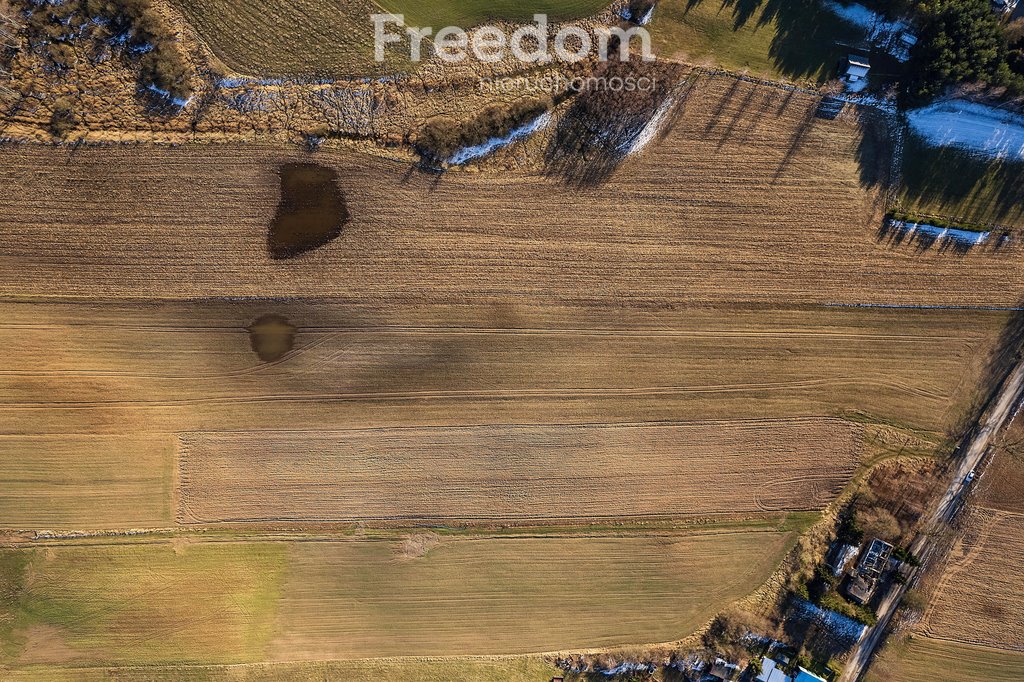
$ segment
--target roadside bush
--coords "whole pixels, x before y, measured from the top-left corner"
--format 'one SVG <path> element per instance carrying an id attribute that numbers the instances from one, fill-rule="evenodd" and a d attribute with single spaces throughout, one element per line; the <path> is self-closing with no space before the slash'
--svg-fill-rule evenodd
<path id="1" fill-rule="evenodd" d="M 73 104 L 67 98 L 61 98 L 56 101 L 53 107 L 49 123 L 49 130 L 54 136 L 62 139 L 66 137 L 69 132 L 77 126 L 77 118 L 74 112 Z"/>
<path id="2" fill-rule="evenodd" d="M 703 637 L 703 643 L 706 648 L 719 654 L 728 660 L 735 661 L 743 657 L 746 651 L 741 643 L 742 639 L 750 629 L 740 613 L 731 611 L 719 615 L 712 623 Z"/>
<path id="3" fill-rule="evenodd" d="M 859 522 L 867 535 L 875 538 L 879 538 L 890 542 L 898 540 L 904 531 L 901 525 L 893 513 L 882 507 L 874 506 L 859 510 L 858 515 Z"/>
<path id="4" fill-rule="evenodd" d="M 650 11 L 654 8 L 656 4 L 654 0 L 631 0 L 628 6 L 628 15 L 629 20 L 636 22 L 648 15 Z"/>
<path id="5" fill-rule="evenodd" d="M 451 157 L 459 149 L 461 136 L 459 122 L 449 117 L 440 116 L 429 119 L 420 132 L 416 144 L 417 151 L 426 159 L 432 162 L 441 162 Z"/>
<path id="6" fill-rule="evenodd" d="M 924 594 L 918 590 L 914 589 L 910 589 L 905 593 L 901 603 L 902 607 L 912 612 L 923 614 L 928 606 L 928 601 Z"/>

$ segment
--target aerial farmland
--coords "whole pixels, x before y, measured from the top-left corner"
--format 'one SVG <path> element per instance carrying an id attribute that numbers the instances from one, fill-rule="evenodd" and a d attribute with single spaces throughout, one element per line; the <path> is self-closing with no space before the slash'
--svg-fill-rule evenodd
<path id="1" fill-rule="evenodd" d="M 689 680 L 970 680 L 984 670 L 1002 681 L 1022 676 L 1020 447 L 1024 292 L 1023 22 L 982 0 L 939 9 L 927 3 L 520 0 L 234 2 L 230 0 L 0 0 L 0 540 L 0 679 L 25 680 Z M 933 45 L 955 39 L 971 55 L 980 34 L 996 42 L 993 61 L 950 82 Z"/>

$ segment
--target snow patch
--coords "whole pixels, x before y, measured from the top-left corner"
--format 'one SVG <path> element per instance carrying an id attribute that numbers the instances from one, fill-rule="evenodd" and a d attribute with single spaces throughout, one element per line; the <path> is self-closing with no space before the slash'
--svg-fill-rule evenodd
<path id="1" fill-rule="evenodd" d="M 852 644 L 860 641 L 867 629 L 865 625 L 831 610 L 823 609 L 805 600 L 797 600 L 795 610 L 800 617 L 813 621 L 838 637 Z"/>
<path id="2" fill-rule="evenodd" d="M 649 674 L 653 674 L 657 668 L 653 664 L 645 663 L 631 663 L 627 662 L 611 669 L 599 671 L 605 676 L 612 677 L 634 673 Z"/>
<path id="3" fill-rule="evenodd" d="M 632 138 L 621 145 L 620 150 L 627 155 L 638 153 L 657 137 L 665 121 L 676 102 L 676 97 L 669 97 L 658 109 L 644 127 Z"/>
<path id="4" fill-rule="evenodd" d="M 473 160 L 487 156 L 495 151 L 523 138 L 527 137 L 544 128 L 552 121 L 551 113 L 545 113 L 535 119 L 521 126 L 500 137 L 493 137 L 483 143 L 462 149 L 455 153 L 447 162 L 452 165 L 461 165 Z"/>
<path id="5" fill-rule="evenodd" d="M 194 99 L 194 95 L 187 98 L 172 97 L 170 91 L 160 88 L 154 84 L 148 84 L 147 89 L 179 108 L 184 108 Z"/>
<path id="6" fill-rule="evenodd" d="M 635 20 L 635 23 L 641 26 L 647 25 L 651 20 L 653 16 L 656 6 L 652 5 L 645 14 Z"/>
<path id="7" fill-rule="evenodd" d="M 650 22 L 653 16 L 656 6 L 652 4 L 644 14 L 635 17 L 631 9 L 627 7 L 623 9 L 619 16 L 625 20 L 630 21 L 640 26 L 645 26 Z"/>
<path id="8" fill-rule="evenodd" d="M 952 146 L 994 158 L 1024 161 L 1024 116 L 978 103 L 961 100 L 948 100 L 909 112 L 907 116 L 912 130 L 930 144 L 937 146 Z"/>
<path id="9" fill-rule="evenodd" d="M 904 229 L 907 237 L 911 237 L 917 234 L 923 234 L 931 240 L 938 241 L 951 240 L 966 245 L 975 246 L 985 244 L 991 236 L 991 232 L 979 232 L 950 228 L 942 228 L 926 224 L 896 222 L 895 225 L 899 228 Z"/>

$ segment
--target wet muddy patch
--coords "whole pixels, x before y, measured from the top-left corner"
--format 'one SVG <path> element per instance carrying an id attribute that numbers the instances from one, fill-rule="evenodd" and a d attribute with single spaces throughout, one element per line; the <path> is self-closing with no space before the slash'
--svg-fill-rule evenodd
<path id="1" fill-rule="evenodd" d="M 281 359 L 294 348 L 297 328 L 290 324 L 286 317 L 270 313 L 259 318 L 248 328 L 251 346 L 261 361 L 268 362 L 274 362 Z"/>
<path id="2" fill-rule="evenodd" d="M 289 163 L 280 166 L 281 198 L 277 212 L 270 226 L 268 238 L 268 249 L 272 258 L 280 260 L 296 257 L 325 245 L 339 236 L 343 227 L 350 219 L 344 196 L 337 182 L 337 174 L 333 169 L 314 164 L 302 163 Z"/>

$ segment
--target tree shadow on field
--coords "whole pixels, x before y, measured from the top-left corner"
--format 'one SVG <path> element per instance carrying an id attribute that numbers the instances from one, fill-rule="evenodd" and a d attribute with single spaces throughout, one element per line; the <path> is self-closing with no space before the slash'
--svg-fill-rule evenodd
<path id="1" fill-rule="evenodd" d="M 856 114 L 861 132 L 855 155 L 860 174 L 860 185 L 865 188 L 888 188 L 894 180 L 892 170 L 893 150 L 897 143 L 890 118 L 887 114 L 870 108 L 858 107 Z"/>
<path id="2" fill-rule="evenodd" d="M 572 104 L 560 119 L 545 151 L 545 174 L 576 187 L 597 186 L 607 181 L 638 144 L 647 137 L 653 135 L 662 140 L 672 128 L 688 89 L 688 82 L 681 80 L 683 68 L 679 65 L 632 62 L 627 63 L 611 62 L 592 76 L 598 80 L 591 81 L 573 97 Z M 615 79 L 648 79 L 652 86 L 649 90 L 624 91 L 608 87 Z"/>
<path id="3" fill-rule="evenodd" d="M 955 442 L 964 443 L 974 437 L 979 426 L 980 419 L 989 408 L 1013 369 L 1024 357 L 1024 300 L 1019 300 L 1015 307 L 1019 309 L 1011 311 L 995 345 L 992 353 L 980 379 L 977 399 L 971 409 L 967 410 L 958 423 L 954 424 L 948 436 Z"/>
<path id="4" fill-rule="evenodd" d="M 774 31 L 770 44 L 768 56 L 777 70 L 791 80 L 820 80 L 828 75 L 844 50 L 842 45 L 859 44 L 864 38 L 864 32 L 841 20 L 818 0 L 687 0 L 683 15 L 702 5 L 717 6 L 719 12 L 731 12 L 733 31 Z M 734 37 L 736 43 L 744 37 Z M 728 45 L 723 45 L 722 50 L 729 50 Z"/>
<path id="5" fill-rule="evenodd" d="M 773 186 L 778 182 L 791 162 L 802 146 L 811 130 L 816 117 L 817 107 L 808 107 L 796 130 L 790 140 L 785 154 L 779 165 L 771 182 Z"/>
<path id="6" fill-rule="evenodd" d="M 955 148 L 929 146 L 910 132 L 907 136 L 904 153 L 902 199 L 909 205 L 919 204 L 930 208 L 932 212 L 944 214 L 953 219 L 973 218 L 983 222 L 988 220 L 1013 226 L 1024 224 L 1024 163 L 978 157 Z"/>

